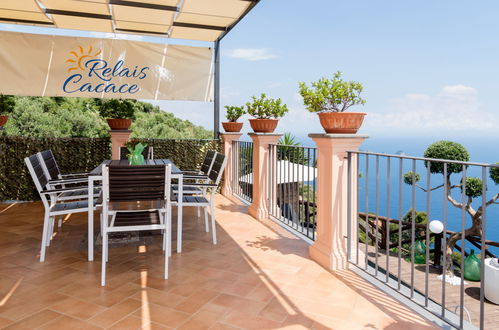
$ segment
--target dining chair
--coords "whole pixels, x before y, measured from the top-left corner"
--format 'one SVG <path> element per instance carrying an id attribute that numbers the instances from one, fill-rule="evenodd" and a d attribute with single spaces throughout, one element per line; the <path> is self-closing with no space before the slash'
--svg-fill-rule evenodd
<path id="1" fill-rule="evenodd" d="M 214 162 L 217 152 L 213 150 L 208 150 L 202 163 L 199 169 L 200 170 L 183 170 L 182 172 L 184 176 L 184 178 L 201 179 L 209 179 L 208 177 Z"/>
<path id="2" fill-rule="evenodd" d="M 44 208 L 44 218 L 42 238 L 40 253 L 40 262 L 45 261 L 46 247 L 50 245 L 51 238 L 53 234 L 55 217 L 68 214 L 89 212 L 88 200 L 83 200 L 67 202 L 62 201 L 58 198 L 62 193 L 77 192 L 85 191 L 86 187 L 75 187 L 54 189 L 52 188 L 46 188 L 49 180 L 44 171 L 38 155 L 35 154 L 24 159 L 33 181 L 42 201 Z"/>
<path id="3" fill-rule="evenodd" d="M 164 266 L 164 278 L 168 279 L 168 259 L 170 252 L 171 246 L 166 243 L 171 241 L 171 169 L 172 165 L 122 166 L 105 165 L 102 169 L 103 181 L 103 197 L 101 215 L 102 253 L 102 264 L 101 285 L 105 287 L 106 279 L 106 265 L 109 253 L 109 234 L 119 232 L 130 232 L 159 230 L 163 231 L 163 238 L 162 247 L 165 255 Z"/>
<path id="4" fill-rule="evenodd" d="M 205 227 L 206 232 L 209 232 L 208 218 L 207 214 L 210 207 L 210 213 L 212 232 L 212 236 L 213 244 L 217 244 L 216 231 L 216 220 L 214 208 L 214 199 L 226 165 L 228 157 L 220 153 L 216 153 L 210 173 L 208 177 L 209 182 L 191 183 L 184 183 L 184 186 L 187 191 L 192 188 L 198 188 L 201 190 L 201 194 L 195 195 L 183 195 L 182 202 L 182 207 L 201 207 L 204 209 Z M 178 240 L 177 244 L 181 247 L 182 241 L 182 235 L 181 230 L 182 226 L 181 219 L 179 219 L 179 223 L 177 227 L 178 232 L 177 234 Z M 174 195 L 172 204 L 177 205 L 178 201 L 177 196 Z"/>
<path id="5" fill-rule="evenodd" d="M 142 154 L 144 157 L 144 159 L 148 159 L 150 160 L 154 159 L 154 148 L 151 146 L 146 146 L 143 151 Z M 123 159 L 128 159 L 128 156 L 129 152 L 127 147 L 120 147 L 120 160 Z"/>
<path id="6" fill-rule="evenodd" d="M 50 150 L 45 150 L 39 153 L 40 160 L 44 171 L 46 175 L 49 179 L 51 181 L 72 180 L 76 182 L 86 182 L 88 174 L 87 172 L 77 173 L 62 174 L 57 163 L 52 151 Z"/>

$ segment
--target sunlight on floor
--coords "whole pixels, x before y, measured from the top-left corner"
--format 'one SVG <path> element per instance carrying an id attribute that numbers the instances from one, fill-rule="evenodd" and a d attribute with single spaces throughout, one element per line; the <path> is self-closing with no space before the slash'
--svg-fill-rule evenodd
<path id="1" fill-rule="evenodd" d="M 24 277 L 21 277 L 13 286 L 5 296 L 0 301 L 0 307 L 4 306 L 13 294 L 22 281 L 23 281 Z"/>
<path id="2" fill-rule="evenodd" d="M 150 330 L 151 328 L 151 319 L 150 315 L 149 302 L 147 290 L 147 271 L 145 270 L 140 272 L 141 290 L 141 300 L 142 304 L 141 313 L 141 319 L 142 329 L 146 330 Z M 145 246 L 141 246 L 140 248 L 144 247 L 144 253 L 145 251 Z"/>

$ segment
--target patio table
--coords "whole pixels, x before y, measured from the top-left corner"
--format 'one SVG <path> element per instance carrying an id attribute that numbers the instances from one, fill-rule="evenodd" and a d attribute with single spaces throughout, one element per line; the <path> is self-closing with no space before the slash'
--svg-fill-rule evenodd
<path id="1" fill-rule="evenodd" d="M 181 253 L 182 217 L 183 183 L 183 173 L 170 159 L 155 159 L 151 160 L 145 160 L 144 165 L 172 165 L 171 174 L 172 179 L 178 179 L 177 225 L 177 252 Z M 88 187 L 89 191 L 93 191 L 95 181 L 102 181 L 102 165 L 125 166 L 131 166 L 125 158 L 124 160 L 105 160 L 88 174 Z M 94 201 L 91 195 L 89 196 L 88 203 L 89 208 L 88 217 L 88 260 L 93 262 L 94 256 L 94 222 L 93 205 Z"/>

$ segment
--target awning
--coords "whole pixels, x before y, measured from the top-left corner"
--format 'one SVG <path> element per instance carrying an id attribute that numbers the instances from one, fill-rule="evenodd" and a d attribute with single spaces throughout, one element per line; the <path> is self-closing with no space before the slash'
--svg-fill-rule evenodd
<path id="1" fill-rule="evenodd" d="M 306 184 L 316 179 L 317 175 L 317 169 L 314 167 L 288 161 L 289 160 L 280 160 L 275 167 L 275 173 L 277 184 L 283 184 L 301 182 L 306 183 Z M 239 181 L 244 183 L 251 184 L 253 183 L 253 172 L 245 175 L 240 178 Z"/>
<path id="2" fill-rule="evenodd" d="M 137 0 L 133 1 L 123 0 L 0 0 L 0 22 L 27 25 L 33 25 L 65 29 L 72 29 L 88 31 L 135 34 L 158 36 L 173 38 L 206 41 L 215 41 L 225 35 L 259 0 Z"/>

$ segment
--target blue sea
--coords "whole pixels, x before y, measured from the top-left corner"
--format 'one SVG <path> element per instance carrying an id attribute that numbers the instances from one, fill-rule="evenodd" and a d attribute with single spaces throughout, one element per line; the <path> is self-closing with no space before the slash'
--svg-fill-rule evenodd
<path id="1" fill-rule="evenodd" d="M 388 182 L 387 159 L 380 156 L 379 165 L 378 188 L 378 197 L 376 201 L 376 179 L 375 175 L 376 163 L 374 155 L 369 157 L 369 173 L 368 182 L 366 187 L 366 162 L 363 155 L 360 162 L 360 171 L 362 175 L 359 179 L 359 211 L 378 212 L 379 215 L 388 215 L 392 218 L 399 219 L 399 198 L 402 202 L 402 216 L 412 207 L 412 186 L 402 184 L 402 198 L 399 197 L 399 159 L 392 159 L 390 163 L 390 194 L 387 190 Z M 394 137 L 389 139 L 385 138 L 370 138 L 361 146 L 361 150 L 391 154 L 404 154 L 408 156 L 423 156 L 424 150 L 432 143 L 444 139 L 460 143 L 470 152 L 470 161 L 489 164 L 499 162 L 499 151 L 495 140 L 485 138 L 438 138 L 424 137 L 411 139 Z M 499 242 L 499 204 L 487 207 L 486 224 L 486 239 Z M 443 188 L 431 191 L 429 209 L 430 220 L 438 219 L 443 222 L 444 200 Z M 447 230 L 461 231 L 462 217 L 462 210 L 445 201 L 447 209 Z M 427 194 L 420 189 L 416 189 L 415 194 L 414 205 L 416 210 L 427 212 Z M 420 185 L 426 189 L 427 170 L 422 161 L 417 161 L 415 171 L 421 175 Z M 487 200 L 499 191 L 499 186 L 488 178 L 487 183 Z M 442 175 L 433 173 L 430 177 L 430 186 L 434 187 L 443 183 Z M 466 176 L 482 177 L 481 167 L 468 167 Z M 402 174 L 412 170 L 412 161 L 404 160 L 402 168 Z M 307 137 L 299 137 L 298 139 L 304 146 L 314 146 L 313 142 Z M 461 201 L 461 190 L 458 188 L 453 190 L 452 195 L 457 201 Z M 452 184 L 458 184 L 461 179 L 461 173 L 452 174 Z M 482 204 L 482 198 L 478 197 L 473 200 L 472 206 L 476 209 Z M 473 247 L 478 254 L 479 250 L 468 243 L 464 246 L 468 252 Z M 465 217 L 466 229 L 471 224 L 470 218 L 466 213 Z M 492 253 L 499 255 L 499 248 L 489 247 Z M 366 204 L 366 189 L 369 194 L 367 207 Z"/>

